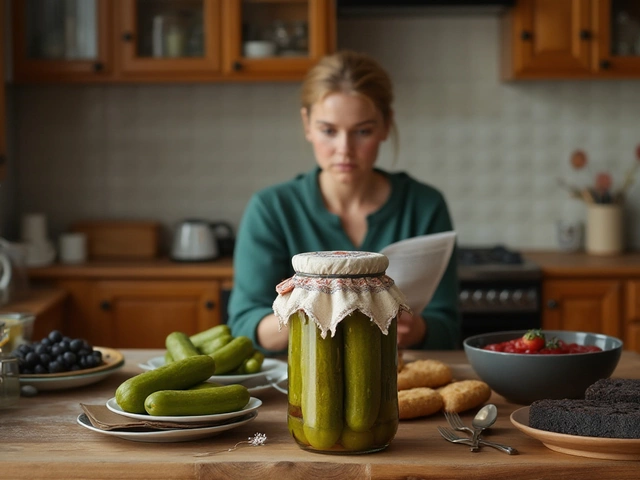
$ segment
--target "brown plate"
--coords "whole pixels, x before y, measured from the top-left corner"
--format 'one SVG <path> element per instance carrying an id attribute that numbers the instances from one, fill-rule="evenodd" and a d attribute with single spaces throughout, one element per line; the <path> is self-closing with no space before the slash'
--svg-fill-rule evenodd
<path id="1" fill-rule="evenodd" d="M 40 390 L 59 390 L 73 388 L 87 385 L 95 383 L 105 378 L 124 366 L 125 361 L 123 354 L 114 349 L 103 347 L 94 347 L 94 350 L 102 351 L 103 364 L 97 367 L 70 372 L 63 372 L 54 374 L 32 375 L 20 375 L 20 383 L 23 385 L 30 385 Z"/>
<path id="2" fill-rule="evenodd" d="M 626 439 L 591 437 L 563 434 L 536 429 L 529 426 L 529 407 L 522 407 L 511 414 L 511 421 L 515 427 L 527 435 L 542 442 L 549 449 L 566 454 L 584 457 L 617 460 L 640 460 L 640 439 Z"/>

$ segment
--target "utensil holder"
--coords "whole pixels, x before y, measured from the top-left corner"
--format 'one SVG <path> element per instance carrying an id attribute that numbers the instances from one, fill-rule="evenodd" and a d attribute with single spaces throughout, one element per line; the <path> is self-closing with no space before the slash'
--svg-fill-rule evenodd
<path id="1" fill-rule="evenodd" d="M 623 204 L 592 204 L 588 205 L 585 249 L 588 254 L 597 255 L 615 255 L 620 253 L 624 250 Z"/>

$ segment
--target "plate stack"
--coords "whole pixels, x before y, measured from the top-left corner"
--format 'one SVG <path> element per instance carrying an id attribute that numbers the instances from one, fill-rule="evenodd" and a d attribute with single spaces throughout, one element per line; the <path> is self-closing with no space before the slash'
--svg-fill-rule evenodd
<path id="1" fill-rule="evenodd" d="M 146 442 L 176 442 L 196 440 L 212 436 L 248 423 L 255 419 L 258 414 L 257 409 L 262 405 L 262 401 L 252 396 L 244 408 L 238 411 L 220 414 L 189 416 L 155 416 L 125 412 L 117 403 L 115 397 L 108 400 L 105 406 L 82 405 L 84 412 L 78 416 L 77 421 L 80 425 L 95 432 L 133 441 Z"/>

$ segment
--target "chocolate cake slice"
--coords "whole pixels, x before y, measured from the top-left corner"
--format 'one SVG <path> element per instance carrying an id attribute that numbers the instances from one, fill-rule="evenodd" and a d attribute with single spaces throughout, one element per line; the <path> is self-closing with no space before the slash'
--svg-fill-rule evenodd
<path id="1" fill-rule="evenodd" d="M 607 378 L 599 380 L 587 388 L 585 392 L 585 399 L 590 400 L 597 400 L 609 402 L 623 402 L 640 403 L 640 379 L 631 379 Z"/>
<path id="2" fill-rule="evenodd" d="M 557 400 L 546 399 L 537 401 L 531 404 L 529 412 L 529 427 L 547 431 L 572 435 L 595 437 L 612 438 L 640 439 L 640 403 L 620 402 L 614 403 L 592 400 L 567 399 Z"/>

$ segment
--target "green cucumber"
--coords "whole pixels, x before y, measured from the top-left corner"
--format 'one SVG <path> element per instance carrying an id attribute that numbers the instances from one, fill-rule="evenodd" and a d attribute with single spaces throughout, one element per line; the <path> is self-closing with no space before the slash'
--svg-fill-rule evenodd
<path id="1" fill-rule="evenodd" d="M 202 354 L 198 350 L 192 343 L 188 335 L 183 332 L 176 331 L 169 334 L 165 340 L 165 345 L 169 353 L 174 361 L 194 356 Z"/>
<path id="2" fill-rule="evenodd" d="M 378 417 L 374 431 L 374 438 L 376 446 L 381 446 L 388 445 L 394 437 L 398 429 L 399 423 L 397 384 L 398 355 L 397 342 L 397 321 L 394 319 L 389 326 L 387 335 L 382 335 L 381 342 L 381 367 L 383 383 L 381 393 L 381 402 Z"/>
<path id="3" fill-rule="evenodd" d="M 301 311 L 291 315 L 288 322 L 289 333 L 288 352 L 288 403 L 293 406 L 297 407 L 301 407 L 302 385 L 302 381 L 301 370 L 303 362 L 301 355 L 302 327 L 307 320 L 305 314 Z"/>
<path id="4" fill-rule="evenodd" d="M 187 389 L 204 381 L 214 374 L 216 369 L 215 361 L 210 356 L 204 355 L 198 355 L 173 362 L 145 372 L 132 377 L 120 384 L 115 393 L 116 402 L 125 412 L 134 413 L 145 413 L 144 405 L 146 397 L 155 392 L 162 390 Z"/>
<path id="5" fill-rule="evenodd" d="M 225 324 L 220 324 L 203 331 L 190 336 L 190 339 L 194 346 L 199 349 L 204 345 L 220 335 L 225 334 L 232 334 L 229 326 Z"/>
<path id="6" fill-rule="evenodd" d="M 313 321 L 309 320 L 302 328 L 301 356 L 304 360 L 302 364 L 302 375 L 303 385 L 301 403 L 304 436 L 313 448 L 323 450 L 331 448 L 338 442 L 343 430 L 343 350 L 342 327 L 338 326 L 335 336 L 331 337 L 329 332 L 323 340 L 320 330 Z"/>
<path id="7" fill-rule="evenodd" d="M 216 362 L 216 375 L 222 375 L 233 371 L 238 368 L 247 357 L 253 353 L 254 347 L 252 340 L 245 336 L 236 337 L 227 344 L 209 355 Z"/>
<path id="8" fill-rule="evenodd" d="M 210 388 L 215 388 L 223 386 L 224 384 L 214 382 L 210 382 L 206 381 L 189 388 L 188 390 L 196 390 Z"/>
<path id="9" fill-rule="evenodd" d="M 345 421 L 350 430 L 357 433 L 369 431 L 375 423 L 379 413 L 381 397 L 381 341 L 382 333 L 377 325 L 367 316 L 359 311 L 355 311 L 342 320 L 344 344 L 344 387 L 345 391 L 344 400 Z"/>
<path id="10" fill-rule="evenodd" d="M 260 373 L 265 357 L 263 353 L 256 350 L 250 358 L 249 358 L 243 363 L 244 367 L 244 374 L 251 374 Z"/>
<path id="11" fill-rule="evenodd" d="M 227 344 L 233 339 L 233 335 L 224 333 L 206 343 L 202 345 L 199 349 L 202 354 L 210 354 Z"/>
<path id="12" fill-rule="evenodd" d="M 211 415 L 238 411 L 245 407 L 251 398 L 247 388 L 241 385 L 227 385 L 214 388 L 204 388 L 193 390 L 163 390 L 155 392 L 146 397 L 144 404 L 145 409 L 148 414 L 154 416 L 180 416 Z"/>

